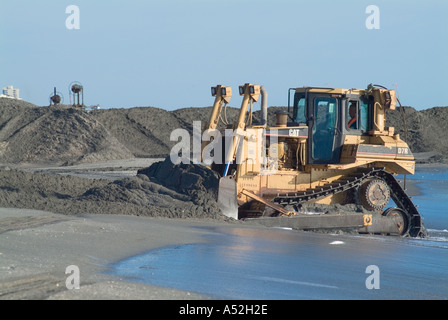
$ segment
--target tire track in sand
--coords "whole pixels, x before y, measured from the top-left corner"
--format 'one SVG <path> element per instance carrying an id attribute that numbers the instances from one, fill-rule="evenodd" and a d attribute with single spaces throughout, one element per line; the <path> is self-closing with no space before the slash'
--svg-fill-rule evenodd
<path id="1" fill-rule="evenodd" d="M 45 215 L 43 216 L 32 216 L 16 217 L 12 217 L 4 218 L 0 219 L 0 234 L 6 232 L 15 230 L 19 230 L 33 228 L 47 224 L 57 223 L 65 220 L 66 222 L 67 218 L 49 215 Z"/>

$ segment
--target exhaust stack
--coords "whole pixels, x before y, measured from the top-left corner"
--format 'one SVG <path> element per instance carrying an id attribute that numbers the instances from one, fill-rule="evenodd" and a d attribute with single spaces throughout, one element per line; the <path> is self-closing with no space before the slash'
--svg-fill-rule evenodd
<path id="1" fill-rule="evenodd" d="M 268 95 L 266 89 L 262 86 L 260 86 L 261 98 L 261 125 L 266 126 L 267 126 L 267 119 L 268 107 L 267 103 Z"/>

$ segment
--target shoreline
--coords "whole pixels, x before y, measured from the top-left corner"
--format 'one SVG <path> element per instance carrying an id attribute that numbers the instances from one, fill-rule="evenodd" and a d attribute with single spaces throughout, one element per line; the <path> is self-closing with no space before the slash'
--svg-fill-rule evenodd
<path id="1" fill-rule="evenodd" d="M 416 165 L 416 171 L 419 170 L 425 171 L 430 170 L 444 170 L 444 171 L 448 170 L 448 164 L 442 163 L 419 163 L 417 164 Z M 420 187 L 418 187 L 417 182 L 411 178 L 406 180 L 406 187 L 405 191 L 407 192 L 409 196 L 413 196 L 422 195 L 422 191 Z M 400 183 L 403 188 L 403 182 L 400 182 Z M 412 175 L 407 175 L 408 177 L 412 177 Z"/>
<path id="2" fill-rule="evenodd" d="M 34 299 L 77 300 L 141 299 L 148 300 L 182 300 L 209 299 L 209 297 L 190 292 L 148 285 L 134 282 L 130 279 L 119 278 L 105 273 L 109 265 L 120 260 L 170 245 L 178 245 L 204 242 L 206 234 L 213 233 L 213 227 L 221 227 L 235 224 L 218 221 L 206 221 L 183 219 L 171 219 L 103 214 L 93 214 L 69 216 L 34 210 L 0 208 L 0 237 L 2 245 L 0 252 L 0 300 Z M 80 289 L 69 290 L 66 286 L 66 281 L 71 274 L 65 274 L 67 267 L 74 265 L 79 267 Z"/>

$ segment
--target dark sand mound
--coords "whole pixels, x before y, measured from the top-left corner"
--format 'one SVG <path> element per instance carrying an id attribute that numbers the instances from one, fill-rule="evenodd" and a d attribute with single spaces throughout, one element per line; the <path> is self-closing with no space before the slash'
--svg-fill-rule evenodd
<path id="1" fill-rule="evenodd" d="M 173 165 L 168 156 L 164 161 L 154 163 L 148 168 L 139 170 L 136 177 L 117 180 L 104 186 L 90 188 L 77 199 L 84 201 L 115 203 L 128 203 L 140 207 L 147 208 L 148 212 L 140 213 L 145 215 L 184 218 L 225 218 L 221 214 L 217 203 L 218 175 L 205 167 L 188 164 Z"/>
<path id="2" fill-rule="evenodd" d="M 127 109 L 117 109 L 99 110 L 91 113 L 95 118 L 104 125 L 107 130 L 112 134 L 133 153 L 135 157 L 166 157 L 172 148 L 179 141 L 170 141 L 171 132 L 176 129 L 184 129 L 193 134 L 193 121 L 201 121 L 201 127 L 205 125 L 209 118 L 212 107 L 200 108 L 187 108 L 174 111 L 167 111 L 162 109 L 151 107 L 138 107 Z M 237 116 L 238 109 L 229 108 L 229 119 L 234 120 Z"/>
<path id="3" fill-rule="evenodd" d="M 100 110 L 92 112 L 92 116 L 105 126 L 107 130 L 132 152 L 135 157 L 162 157 L 167 155 L 176 142 L 170 142 L 170 132 L 176 128 L 182 127 L 180 122 L 170 112 L 157 108 L 147 107 L 145 108 L 117 109 Z"/>
<path id="4" fill-rule="evenodd" d="M 155 164 L 148 168 L 140 170 L 137 176 L 114 181 L 99 179 L 91 179 L 53 174 L 32 173 L 13 170 L 0 170 L 0 207 L 21 208 L 44 210 L 64 214 L 98 213 L 140 215 L 145 216 L 175 218 L 228 219 L 221 214 L 216 201 L 217 191 L 217 177 L 212 171 L 202 167 L 187 165 L 173 166 L 169 159 Z M 167 177 L 164 184 L 158 178 Z"/>
<path id="5" fill-rule="evenodd" d="M 0 162 L 9 163 L 37 162 L 58 164 L 65 163 L 93 162 L 138 157 L 167 157 L 172 147 L 179 142 L 169 140 L 174 129 L 186 129 L 192 137 L 194 121 L 200 121 L 202 127 L 207 123 L 211 112 L 211 107 L 199 108 L 186 108 L 170 111 L 152 107 L 143 107 L 124 109 L 110 109 L 88 112 L 66 107 L 38 107 L 24 101 L 0 98 Z M 448 107 L 437 107 L 421 111 L 417 111 L 410 107 L 405 107 L 407 135 L 404 131 L 401 110 L 387 111 L 387 125 L 395 127 L 397 132 L 407 141 L 414 153 L 430 152 L 434 155 L 430 162 L 438 161 L 442 162 L 448 158 L 448 140 L 443 136 L 448 130 Z M 275 111 L 288 109 L 284 107 L 269 107 L 268 112 L 268 125 L 275 125 Z M 227 107 L 227 118 L 230 123 L 235 122 L 240 109 Z M 255 124 L 259 119 L 259 111 L 257 106 L 253 116 Z"/>
<path id="6" fill-rule="evenodd" d="M 386 120 L 386 124 L 395 128 L 395 132 L 400 134 L 400 137 L 408 143 L 413 153 L 430 152 L 434 154 L 432 158 L 424 161 L 427 162 L 448 162 L 448 140 L 445 136 L 448 131 L 448 107 L 437 107 L 425 110 L 418 111 L 410 107 L 404 107 L 404 113 L 405 125 L 403 123 L 403 116 L 400 109 L 387 112 Z"/>
<path id="7" fill-rule="evenodd" d="M 61 107 L 37 107 L 25 102 L 2 98 L 0 102 L 0 162 L 7 163 L 19 163 L 23 162 L 42 163 L 52 162 L 60 164 L 64 163 L 87 162 L 101 161 L 115 159 L 124 159 L 133 157 L 132 153 L 107 131 L 103 125 L 88 113 L 73 108 Z"/>
<path id="8" fill-rule="evenodd" d="M 139 170 L 138 173 L 139 176 L 143 175 L 148 177 L 152 181 L 174 191 L 188 196 L 195 204 L 206 207 L 215 206 L 218 193 L 219 177 L 217 173 L 203 166 L 190 164 L 185 164 L 173 165 L 169 157 L 167 157 L 164 161 L 155 163 L 148 168 Z"/>

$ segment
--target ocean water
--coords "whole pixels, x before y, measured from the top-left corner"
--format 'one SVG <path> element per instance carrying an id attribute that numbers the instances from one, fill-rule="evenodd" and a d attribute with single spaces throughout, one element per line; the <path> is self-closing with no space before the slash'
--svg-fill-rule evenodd
<path id="1" fill-rule="evenodd" d="M 429 233 L 428 239 L 420 239 L 380 236 L 323 234 L 274 228 L 266 230 L 236 227 L 216 229 L 208 236 L 205 243 L 165 247 L 123 260 L 111 266 L 111 273 L 129 280 L 205 294 L 217 299 L 285 300 L 300 299 L 448 299 L 448 171 L 440 169 L 421 169 L 413 176 L 407 176 L 408 182 L 416 184 L 420 191 L 412 200 L 418 205 Z"/>
<path id="2" fill-rule="evenodd" d="M 434 231 L 438 230 L 448 232 L 448 170 L 443 168 L 424 168 L 417 170 L 415 175 L 408 175 L 407 180 L 416 183 L 421 194 L 413 196 L 412 200 L 418 206 L 419 210 L 424 218 L 425 227 Z"/>

